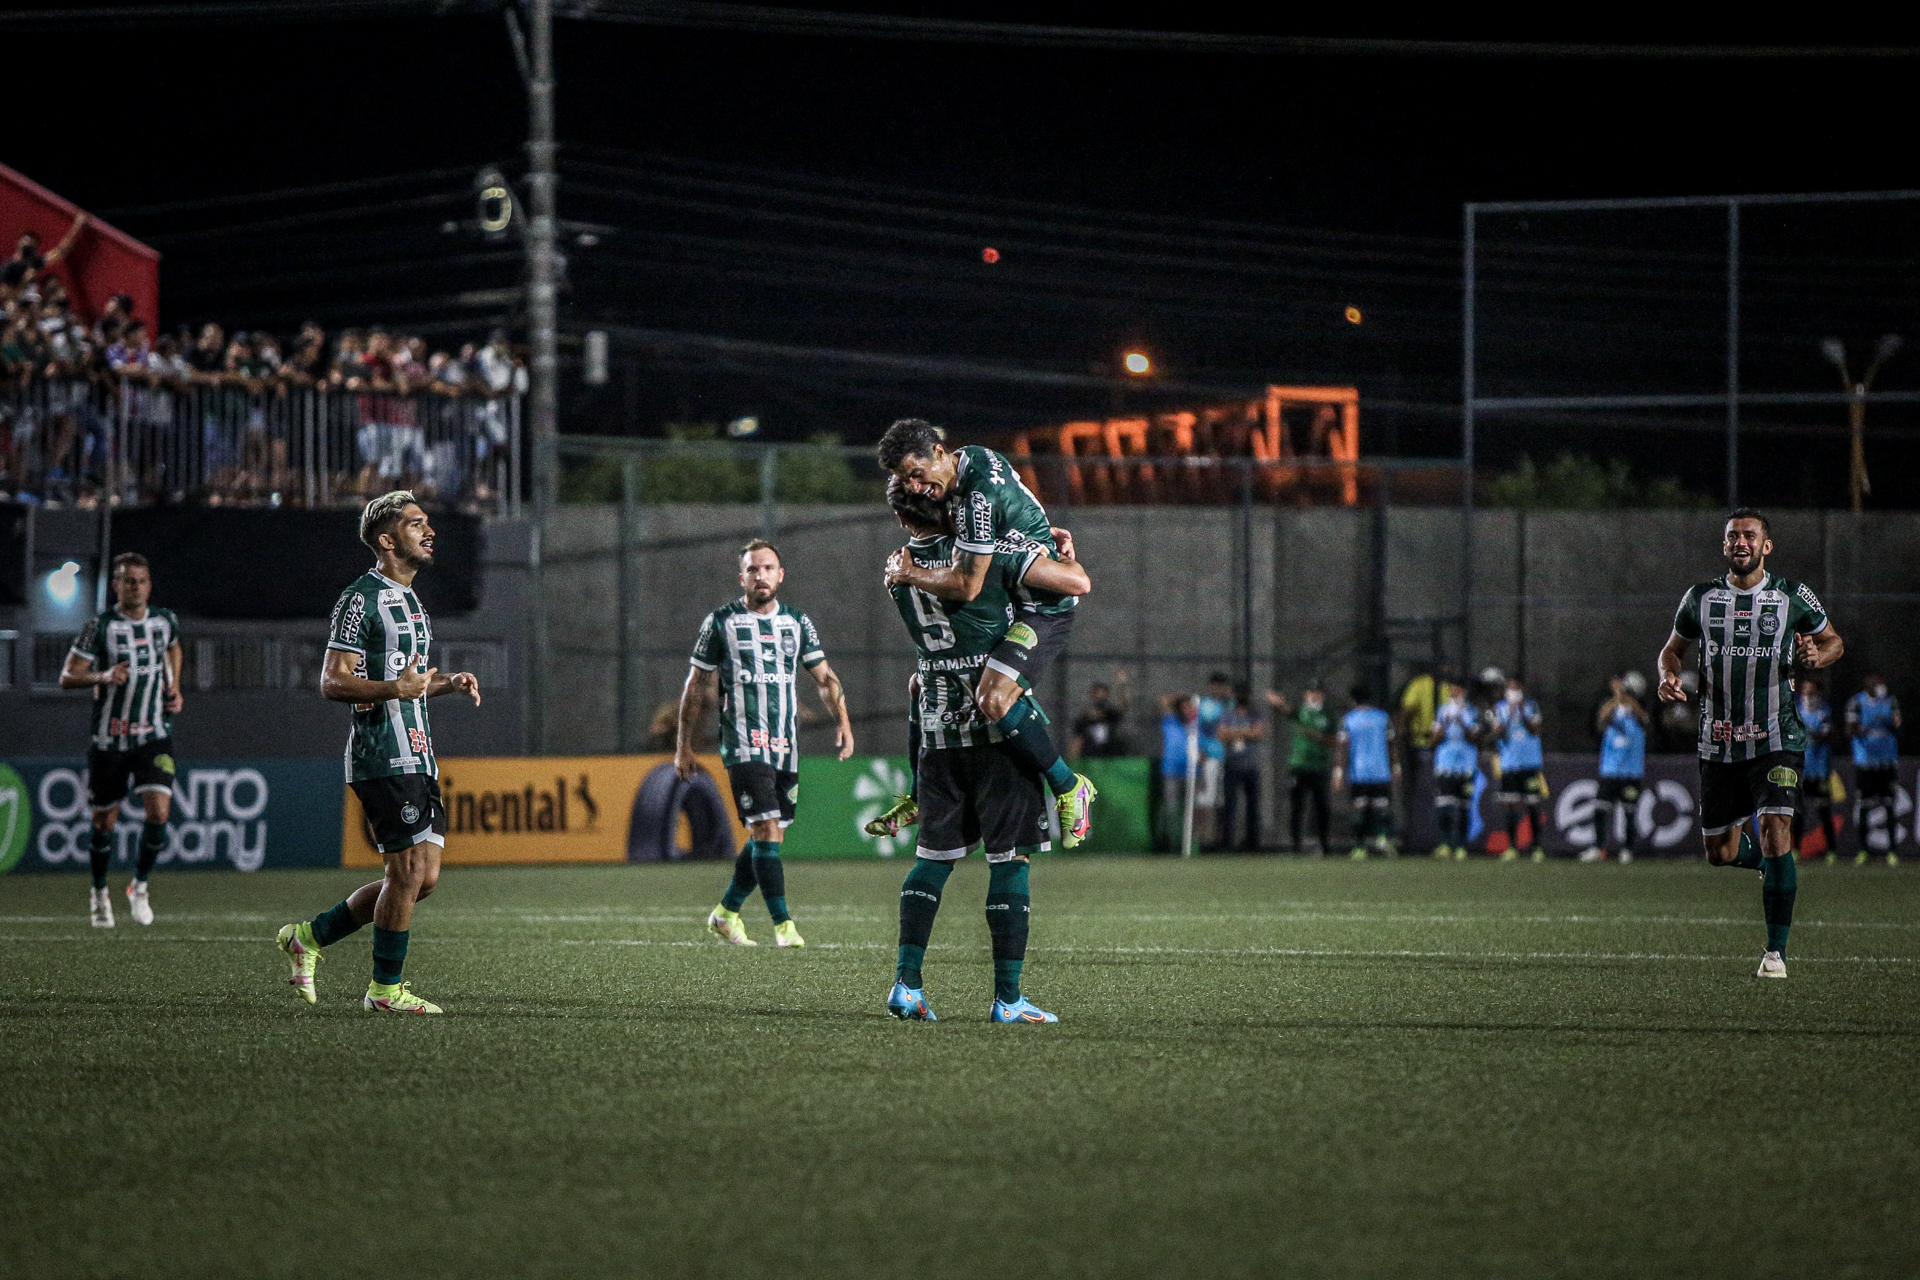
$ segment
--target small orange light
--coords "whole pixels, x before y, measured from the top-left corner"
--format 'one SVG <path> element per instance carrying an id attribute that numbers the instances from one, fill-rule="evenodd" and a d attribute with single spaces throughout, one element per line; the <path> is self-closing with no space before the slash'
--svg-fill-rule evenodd
<path id="1" fill-rule="evenodd" d="M 981 252 L 981 258 L 984 263 L 991 264 L 997 263 L 1000 258 L 1000 253 L 995 247 L 985 247 Z"/>
<path id="2" fill-rule="evenodd" d="M 1348 305 L 1344 311 L 1344 316 L 1348 323 L 1358 325 L 1363 322 L 1363 315 L 1359 307 Z"/>
<path id="3" fill-rule="evenodd" d="M 1147 375 L 1151 370 L 1152 366 L 1149 356 L 1143 352 L 1132 351 L 1125 354 L 1123 361 L 1124 367 L 1129 374 L 1137 376 Z"/>

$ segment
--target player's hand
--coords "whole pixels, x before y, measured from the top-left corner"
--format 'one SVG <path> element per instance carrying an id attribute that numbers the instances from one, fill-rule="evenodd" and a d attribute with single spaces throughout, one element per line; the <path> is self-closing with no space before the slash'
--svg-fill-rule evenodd
<path id="1" fill-rule="evenodd" d="M 184 703 L 183 695 L 177 685 L 169 687 L 164 703 L 164 709 L 169 714 L 177 714 L 182 710 Z"/>
<path id="2" fill-rule="evenodd" d="M 417 700 L 424 696 L 438 670 L 437 668 L 430 668 L 423 672 L 410 668 L 393 680 L 397 697 L 404 700 Z"/>
<path id="3" fill-rule="evenodd" d="M 908 561 L 908 551 L 903 548 L 892 553 L 886 563 L 884 577 L 885 585 L 890 588 L 903 582 Z"/>
<path id="4" fill-rule="evenodd" d="M 855 750 L 854 736 L 850 725 L 842 723 L 836 730 L 836 746 L 838 750 L 837 758 L 842 761 L 848 760 Z"/>
<path id="5" fill-rule="evenodd" d="M 1658 698 L 1664 702 L 1683 702 L 1687 700 L 1686 692 L 1677 673 L 1671 673 L 1663 675 L 1658 688 Z"/>
<path id="6" fill-rule="evenodd" d="M 101 681 L 102 684 L 124 685 L 128 680 L 130 675 L 128 662 L 123 661 L 116 664 L 103 674 Z"/>
<path id="7" fill-rule="evenodd" d="M 682 780 L 690 780 L 699 767 L 693 753 L 689 748 L 682 746 L 676 746 L 674 757 L 674 765 L 677 776 Z"/>
<path id="8" fill-rule="evenodd" d="M 1342 792 L 1345 788 L 1345 780 L 1343 770 L 1336 768 L 1332 771 L 1331 784 L 1331 789 L 1335 792 Z"/>
<path id="9" fill-rule="evenodd" d="M 1072 534 L 1069 530 L 1057 527 L 1050 527 L 1050 532 L 1056 544 L 1056 558 L 1062 562 L 1073 563 L 1075 558 Z"/>
<path id="10" fill-rule="evenodd" d="M 465 693 L 470 697 L 474 706 L 479 707 L 482 701 L 480 688 L 476 677 L 472 673 L 460 672 L 447 677 L 447 684 L 449 688 Z"/>
<path id="11" fill-rule="evenodd" d="M 1797 665 L 1811 669 L 1817 669 L 1820 665 L 1820 646 L 1811 634 L 1797 634 L 1794 639 L 1795 661 Z"/>

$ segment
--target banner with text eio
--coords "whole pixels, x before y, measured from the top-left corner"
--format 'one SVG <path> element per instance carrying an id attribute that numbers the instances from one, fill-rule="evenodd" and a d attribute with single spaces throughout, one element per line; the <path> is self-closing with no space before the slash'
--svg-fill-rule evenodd
<path id="1" fill-rule="evenodd" d="M 489 757 L 442 757 L 440 783 L 449 821 L 443 861 L 448 864 L 487 864 L 656 861 L 733 858 L 747 838 L 732 805 L 723 767 L 717 754 L 698 757 L 700 768 L 689 781 L 677 778 L 670 755 L 499 758 Z M 363 811 L 349 788 L 341 841 L 342 864 L 351 867 L 378 867 L 381 861 L 369 836 Z"/>

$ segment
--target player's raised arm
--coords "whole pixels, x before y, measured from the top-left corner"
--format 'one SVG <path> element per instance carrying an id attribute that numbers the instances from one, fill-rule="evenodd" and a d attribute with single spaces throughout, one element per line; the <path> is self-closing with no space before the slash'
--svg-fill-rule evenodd
<path id="1" fill-rule="evenodd" d="M 887 586 L 906 585 L 926 592 L 942 600 L 966 603 L 976 599 L 984 587 L 992 562 L 992 555 L 956 549 L 953 565 L 949 567 L 931 568 L 914 564 L 910 555 L 903 555 L 889 562 L 886 578 Z"/>
<path id="2" fill-rule="evenodd" d="M 1082 564 L 1077 561 L 1064 558 L 1058 560 L 1037 554 L 1021 579 L 1024 586 L 1065 596 L 1083 596 L 1091 591 L 1090 578 Z"/>
<path id="3" fill-rule="evenodd" d="M 693 747 L 699 721 L 707 706 L 718 702 L 718 670 L 705 670 L 691 664 L 679 702 L 674 759 L 676 773 L 683 779 L 691 778 L 697 768 Z"/>
<path id="4" fill-rule="evenodd" d="M 361 655 L 337 649 L 328 651 L 320 682 L 321 693 L 327 700 L 358 704 L 371 704 L 398 699 L 410 701 L 423 697 L 437 674 L 437 667 L 423 672 L 409 667 L 393 680 L 374 681 L 355 673 Z"/>
<path id="5" fill-rule="evenodd" d="M 1845 647 L 1843 639 L 1829 620 L 1819 630 L 1809 634 L 1796 635 L 1794 640 L 1795 664 L 1803 668 L 1818 669 L 1833 665 L 1844 653 Z"/>
<path id="6" fill-rule="evenodd" d="M 434 698 L 453 692 L 460 692 L 469 696 L 475 706 L 481 705 L 482 697 L 476 676 L 468 672 L 438 674 L 428 687 L 424 697 Z"/>

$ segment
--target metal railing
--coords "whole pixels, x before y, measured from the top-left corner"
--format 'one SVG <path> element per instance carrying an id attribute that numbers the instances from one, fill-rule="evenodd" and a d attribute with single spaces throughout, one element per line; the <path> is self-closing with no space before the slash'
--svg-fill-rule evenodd
<path id="1" fill-rule="evenodd" d="M 87 507 L 192 503 L 320 508 L 356 505 L 384 490 L 410 487 L 423 497 L 465 510 L 504 516 L 520 515 L 522 484 L 521 400 L 517 394 L 478 396 L 350 390 L 277 384 L 156 382 L 134 377 L 43 379 L 0 389 L 0 500 Z"/>
<path id="2" fill-rule="evenodd" d="M 327 652 L 325 639 L 286 635 L 190 635 L 182 644 L 181 686 L 186 693 L 289 689 L 316 690 Z M 489 692 L 505 692 L 509 681 L 508 644 L 500 639 L 460 639 L 435 642 L 433 659 L 442 669 L 472 671 Z M 32 635 L 30 685 L 41 690 L 56 689 L 74 637 L 64 633 L 39 632 Z M 0 631 L 0 647 L 20 642 L 16 633 Z M 8 687 L 6 673 L 12 669 L 10 661 L 0 672 L 0 688 Z"/>

